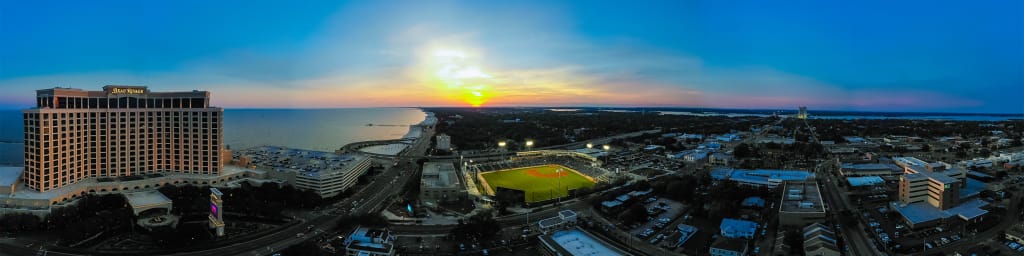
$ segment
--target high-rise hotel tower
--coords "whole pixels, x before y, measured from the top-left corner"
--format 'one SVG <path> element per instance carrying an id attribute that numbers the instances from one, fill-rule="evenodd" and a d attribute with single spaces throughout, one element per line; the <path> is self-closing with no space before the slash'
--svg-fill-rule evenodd
<path id="1" fill-rule="evenodd" d="M 121 86 L 107 85 L 100 91 L 85 91 L 80 89 L 60 88 L 37 90 L 36 108 L 24 110 L 25 162 L 24 182 L 27 187 L 41 192 L 52 190 L 89 178 L 138 175 L 158 173 L 173 173 L 218 175 L 224 166 L 221 157 L 223 109 L 210 106 L 210 93 L 206 91 L 176 92 L 151 92 L 145 86 Z"/>

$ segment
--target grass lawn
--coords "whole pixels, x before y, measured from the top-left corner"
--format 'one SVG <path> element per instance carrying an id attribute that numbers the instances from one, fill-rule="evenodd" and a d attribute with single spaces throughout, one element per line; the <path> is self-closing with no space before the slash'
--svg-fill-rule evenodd
<path id="1" fill-rule="evenodd" d="M 510 189 L 521 190 L 525 192 L 525 201 L 529 203 L 548 200 L 567 196 L 569 190 L 585 187 L 592 187 L 595 183 L 591 179 L 571 170 L 570 168 L 559 165 L 542 165 L 515 169 L 484 173 L 482 175 L 488 185 L 493 191 L 497 191 L 497 187 L 502 187 Z M 563 171 L 558 172 L 559 168 Z"/>

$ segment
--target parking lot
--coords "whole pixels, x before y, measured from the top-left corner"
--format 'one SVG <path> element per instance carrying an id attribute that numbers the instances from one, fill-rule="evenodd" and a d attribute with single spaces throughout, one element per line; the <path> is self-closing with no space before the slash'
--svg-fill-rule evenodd
<path id="1" fill-rule="evenodd" d="M 642 168 L 648 168 L 662 171 L 672 173 L 676 172 L 683 168 L 684 164 L 678 161 L 668 159 L 662 156 L 647 152 L 630 150 L 625 150 L 613 153 L 606 162 L 611 163 L 603 167 L 609 170 L 613 170 L 630 171 Z"/>
<path id="2" fill-rule="evenodd" d="M 652 239 L 656 243 L 668 236 L 675 230 L 674 226 L 668 226 L 678 217 L 683 213 L 684 205 L 678 202 L 666 199 L 652 197 L 643 203 L 645 207 L 651 215 L 648 220 L 639 225 L 635 224 L 630 230 L 630 233 L 642 239 Z M 662 232 L 663 229 L 667 232 Z"/>

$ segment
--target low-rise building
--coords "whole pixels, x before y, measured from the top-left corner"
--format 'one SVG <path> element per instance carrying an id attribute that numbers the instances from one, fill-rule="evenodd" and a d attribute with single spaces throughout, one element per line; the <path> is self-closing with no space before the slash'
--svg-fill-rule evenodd
<path id="1" fill-rule="evenodd" d="M 740 256 L 747 255 L 747 241 L 742 239 L 730 238 L 719 238 L 713 242 L 708 253 L 712 256 Z"/>
<path id="2" fill-rule="evenodd" d="M 436 143 L 435 148 L 439 150 L 451 150 L 451 137 L 448 135 L 442 133 L 435 136 L 436 138 Z"/>
<path id="3" fill-rule="evenodd" d="M 731 142 L 738 141 L 742 138 L 737 134 L 733 133 L 728 133 L 730 134 L 725 134 L 717 136 L 716 138 L 718 141 L 725 142 Z"/>
<path id="4" fill-rule="evenodd" d="M 804 248 L 804 255 L 813 256 L 840 256 L 841 254 L 835 238 L 835 233 L 828 227 L 820 223 L 813 223 L 803 228 Z"/>
<path id="5" fill-rule="evenodd" d="M 721 167 L 712 171 L 711 176 L 714 180 L 729 180 L 734 181 L 741 185 L 756 187 L 766 187 L 770 189 L 774 189 L 786 181 L 803 181 L 815 178 L 814 174 L 806 171 L 788 170 L 766 170 L 762 169 L 754 170 L 744 170 L 727 168 Z"/>
<path id="6" fill-rule="evenodd" d="M 848 177 L 875 176 L 896 176 L 904 173 L 904 171 L 901 167 L 891 163 L 864 163 L 860 164 L 848 163 L 843 163 L 839 170 L 841 175 Z"/>
<path id="7" fill-rule="evenodd" d="M 723 219 L 720 225 L 720 232 L 721 236 L 728 238 L 741 238 L 752 239 L 756 233 L 758 227 L 757 223 L 751 221 L 727 218 L 723 218 Z"/>
<path id="8" fill-rule="evenodd" d="M 572 256 L 595 255 L 606 255 L 610 256 L 623 255 L 628 255 L 628 254 L 614 247 L 595 238 L 585 231 L 578 229 L 556 231 L 550 235 L 540 236 L 541 251 L 542 255 L 553 256 Z"/>
<path id="9" fill-rule="evenodd" d="M 865 187 L 876 186 L 885 184 L 885 180 L 878 176 L 864 176 L 860 177 L 852 177 L 846 178 L 847 183 L 852 187 Z"/>
<path id="10" fill-rule="evenodd" d="M 780 201 L 781 205 L 779 211 L 779 225 L 784 226 L 803 226 L 811 223 L 824 221 L 826 217 L 826 213 L 825 206 L 820 193 L 819 188 L 816 182 L 787 182 L 784 188 L 784 192 Z"/>
<path id="11" fill-rule="evenodd" d="M 680 233 L 680 237 L 674 245 L 674 247 L 679 247 L 686 243 L 686 241 L 690 239 L 698 230 L 696 227 L 688 225 L 682 224 L 677 225 L 677 231 Z"/>
<path id="12" fill-rule="evenodd" d="M 695 162 L 702 161 L 708 158 L 711 151 L 706 149 L 694 149 L 692 150 L 687 150 L 674 154 L 667 156 L 670 158 L 676 159 L 680 159 L 689 162 Z"/>
<path id="13" fill-rule="evenodd" d="M 715 152 L 710 155 L 708 159 L 708 163 L 713 165 L 726 166 L 735 159 L 732 155 L 721 152 Z"/>
<path id="14" fill-rule="evenodd" d="M 576 223 L 577 219 L 577 215 L 574 211 L 570 210 L 563 210 L 558 213 L 558 216 L 551 217 L 538 221 L 538 227 L 541 232 L 546 234 L 547 233 L 569 227 Z"/>
<path id="15" fill-rule="evenodd" d="M 394 244 L 395 237 L 388 229 L 378 228 L 371 228 L 359 226 L 353 232 L 344 242 L 347 256 L 391 256 L 395 255 Z"/>
<path id="16" fill-rule="evenodd" d="M 458 174 L 452 162 L 426 162 L 423 166 L 421 178 L 420 195 L 421 202 L 432 204 L 437 204 L 442 202 L 453 201 L 465 198 L 466 192 L 459 179 Z"/>
<path id="17" fill-rule="evenodd" d="M 920 202 L 909 204 L 904 204 L 900 202 L 894 202 L 890 203 L 890 208 L 900 214 L 911 229 L 917 229 L 931 227 L 937 225 L 946 219 L 953 218 L 958 218 L 967 222 L 976 222 L 980 220 L 982 216 L 986 215 L 989 212 L 984 208 L 988 207 L 988 203 L 982 200 L 976 198 L 971 200 L 964 202 L 955 207 L 945 210 L 939 209 L 932 205 L 925 202 Z"/>

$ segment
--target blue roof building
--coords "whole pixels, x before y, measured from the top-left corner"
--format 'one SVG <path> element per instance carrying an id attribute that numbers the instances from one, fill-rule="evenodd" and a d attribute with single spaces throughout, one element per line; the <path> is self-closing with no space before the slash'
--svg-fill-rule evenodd
<path id="1" fill-rule="evenodd" d="M 720 232 L 723 237 L 732 238 L 743 238 L 752 239 L 758 227 L 758 224 L 754 222 L 743 220 L 724 218 L 720 225 Z"/>
<path id="2" fill-rule="evenodd" d="M 878 176 L 868 176 L 864 177 L 851 177 L 847 178 L 847 182 L 853 187 L 868 186 L 872 186 L 884 184 L 884 180 Z"/>
<path id="3" fill-rule="evenodd" d="M 742 203 L 742 206 L 749 207 L 764 207 L 765 205 L 765 200 L 759 197 L 754 196 L 756 197 L 750 197 L 746 198 Z"/>
<path id="4" fill-rule="evenodd" d="M 891 207 L 903 216 L 904 220 L 908 223 L 911 228 L 918 228 L 928 226 L 937 223 L 942 219 L 957 217 L 966 221 L 971 221 L 983 215 L 989 212 L 981 208 L 988 205 L 988 203 L 979 199 L 975 199 L 964 202 L 957 206 L 946 210 L 942 210 L 924 202 L 914 203 L 905 205 L 893 201 Z"/>
<path id="5" fill-rule="evenodd" d="M 716 180 L 732 180 L 742 185 L 758 187 L 766 187 L 770 189 L 774 189 L 782 183 L 786 181 L 803 181 L 814 178 L 813 174 L 807 171 L 789 170 L 771 170 L 765 169 L 749 170 L 745 170 L 726 168 L 717 168 L 711 172 L 711 177 Z"/>

